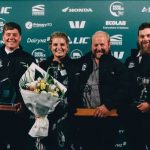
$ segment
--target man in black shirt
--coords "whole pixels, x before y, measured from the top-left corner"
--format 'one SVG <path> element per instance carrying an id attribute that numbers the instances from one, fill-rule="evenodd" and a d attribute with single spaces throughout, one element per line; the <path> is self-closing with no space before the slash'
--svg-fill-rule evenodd
<path id="1" fill-rule="evenodd" d="M 139 52 L 135 55 L 132 55 L 128 58 L 127 58 L 125 63 L 128 68 L 130 76 L 130 97 L 131 104 L 128 110 L 127 111 L 127 117 L 128 119 L 127 124 L 128 142 L 131 150 L 145 150 L 146 146 L 150 148 L 150 23 L 143 23 L 139 26 L 138 33 L 138 48 Z"/>
<path id="2" fill-rule="evenodd" d="M 0 148 L 1 150 L 6 149 L 5 144 L 7 145 L 9 143 L 13 149 L 18 150 L 27 150 L 27 143 L 29 139 L 28 135 L 28 131 L 31 125 L 30 126 L 28 122 L 30 113 L 25 106 L 19 91 L 19 81 L 21 77 L 24 73 L 29 65 L 33 62 L 34 62 L 34 58 L 31 55 L 24 51 L 20 44 L 21 38 L 21 28 L 17 23 L 13 22 L 9 22 L 4 25 L 2 36 L 4 44 L 0 49 L 0 101 L 1 105 L 12 105 L 16 106 L 16 112 L 5 111 L 5 112 L 0 110 L 0 116 L 1 120 L 0 127 Z"/>
<path id="3" fill-rule="evenodd" d="M 126 104 L 128 93 L 128 75 L 126 67 L 118 60 L 112 56 L 111 57 L 110 50 L 110 39 L 109 34 L 103 31 L 97 31 L 92 37 L 91 52 L 88 53 L 79 60 L 81 66 L 79 71 L 76 75 L 76 88 L 74 91 L 74 98 L 79 102 L 78 107 L 82 107 L 86 108 L 95 109 L 92 117 L 82 117 L 79 122 L 79 127 L 80 131 L 79 134 L 80 142 L 81 146 L 83 143 L 83 149 L 88 150 L 114 150 L 114 143 L 116 130 L 115 119 L 109 118 L 109 114 L 112 109 L 117 109 L 118 114 L 121 110 Z"/>

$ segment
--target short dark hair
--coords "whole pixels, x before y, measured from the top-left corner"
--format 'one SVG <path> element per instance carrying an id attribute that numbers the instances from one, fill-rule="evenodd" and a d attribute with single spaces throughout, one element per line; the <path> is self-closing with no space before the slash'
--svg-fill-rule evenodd
<path id="1" fill-rule="evenodd" d="M 21 29 L 20 25 L 14 22 L 8 22 L 4 25 L 3 29 L 3 33 L 4 35 L 5 31 L 10 30 L 17 29 L 20 35 L 23 33 L 21 33 Z"/>
<path id="2" fill-rule="evenodd" d="M 54 38 L 61 37 L 59 38 L 64 38 L 68 46 L 69 42 L 69 40 L 67 35 L 65 34 L 67 33 L 61 32 L 57 31 L 59 32 L 53 32 L 50 36 L 50 40 L 49 44 L 51 45 L 52 43 L 52 39 Z"/>
<path id="3" fill-rule="evenodd" d="M 141 24 L 138 29 L 138 34 L 139 36 L 139 31 L 142 30 L 144 30 L 146 28 L 150 28 L 150 23 L 146 22 L 145 22 Z"/>

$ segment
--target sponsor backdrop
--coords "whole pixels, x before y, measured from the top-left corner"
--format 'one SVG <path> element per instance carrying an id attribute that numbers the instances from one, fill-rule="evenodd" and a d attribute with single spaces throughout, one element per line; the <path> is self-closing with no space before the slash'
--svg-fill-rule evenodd
<path id="1" fill-rule="evenodd" d="M 130 54 L 131 49 L 136 48 L 137 33 L 138 27 L 142 22 L 150 22 L 150 1 L 122 1 L 124 0 L 116 1 L 93 1 L 84 0 L 72 1 L 57 1 L 53 0 L 49 1 L 39 0 L 34 1 L 34 0 L 27 1 L 27 0 L 22 1 L 16 0 L 17 1 L 10 0 L 4 1 L 0 0 L 0 47 L 3 43 L 1 36 L 3 25 L 7 22 L 14 21 L 20 24 L 22 28 L 22 43 L 21 43 L 25 50 L 32 54 L 36 59 L 37 63 L 51 55 L 50 51 L 48 47 L 49 36 L 52 32 L 57 31 L 61 31 L 66 32 L 69 38 L 70 42 L 70 50 L 69 54 L 73 59 L 78 58 L 85 54 L 90 50 L 91 40 L 91 36 L 94 32 L 99 30 L 103 30 L 109 33 L 111 38 L 111 51 L 114 56 L 123 62 Z M 125 149 L 127 143 L 125 141 L 123 136 L 124 130 L 119 130 L 119 137 L 116 145 L 115 145 L 117 149 Z"/>
<path id="2" fill-rule="evenodd" d="M 130 51 L 132 48 L 136 48 L 137 30 L 139 25 L 143 22 L 150 21 L 150 1 L 110 1 L 90 1 L 86 0 L 80 1 L 58 1 L 50 0 L 52 1 L 36 0 L 37 1 L 32 0 L 28 1 L 24 0 L 20 1 L 14 1 L 9 0 L 5 1 L 0 1 L 0 46 L 3 42 L 1 36 L 2 29 L 4 24 L 9 21 L 14 21 L 18 22 L 21 26 L 23 31 L 22 44 L 25 50 L 33 54 L 38 62 L 46 58 L 51 54 L 48 47 L 49 35 L 54 31 L 62 31 L 67 33 L 70 40 L 70 50 L 69 54 L 72 58 L 76 58 L 80 57 L 89 51 L 91 42 L 91 36 L 95 31 L 99 30 L 103 30 L 109 33 L 111 37 L 111 50 L 113 55 L 120 60 L 124 62 L 126 58 L 130 55 Z"/>

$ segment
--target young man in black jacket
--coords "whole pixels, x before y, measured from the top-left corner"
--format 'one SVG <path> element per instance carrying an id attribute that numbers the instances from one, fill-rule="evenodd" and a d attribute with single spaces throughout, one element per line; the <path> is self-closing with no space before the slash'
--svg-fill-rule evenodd
<path id="1" fill-rule="evenodd" d="M 80 59 L 80 63 L 81 69 L 76 75 L 76 91 L 74 96 L 78 103 L 78 107 L 91 108 L 95 109 L 93 117 L 85 117 L 81 118 L 79 126 L 80 132 L 79 131 L 80 142 L 83 147 L 83 149 L 88 150 L 113 150 L 114 146 L 115 134 L 117 129 L 115 123 L 115 119 L 109 118 L 109 112 L 113 109 L 117 109 L 117 112 L 120 113 L 127 103 L 128 91 L 128 75 L 126 67 L 117 59 L 110 55 L 110 38 L 107 32 L 99 31 L 92 36 L 92 44 L 91 49 L 92 51 L 87 54 Z"/>
<path id="2" fill-rule="evenodd" d="M 150 149 L 150 23 L 143 23 L 139 26 L 138 33 L 138 48 L 139 52 L 135 55 L 132 55 L 128 58 L 127 58 L 125 63 L 128 68 L 130 75 L 130 100 L 131 104 L 127 112 L 128 118 L 127 130 L 128 136 L 128 141 L 129 145 L 131 148 L 131 150 L 135 149 L 138 150 L 145 150 L 146 144 L 149 149 Z"/>
<path id="3" fill-rule="evenodd" d="M 21 28 L 17 23 L 13 22 L 9 22 L 4 25 L 2 36 L 4 44 L 0 49 L 0 101 L 1 105 L 12 105 L 16 106 L 16 112 L 4 111 L 0 111 L 0 116 L 1 120 L 0 127 L 0 148 L 1 150 L 5 150 L 7 144 L 10 144 L 13 149 L 18 150 L 27 150 L 27 143 L 30 138 L 28 134 L 29 128 L 30 130 L 31 125 L 29 125 L 29 117 L 30 113 L 29 112 L 25 106 L 19 91 L 19 81 L 21 77 L 31 63 L 34 62 L 34 58 L 29 54 L 26 52 L 22 50 L 24 49 L 20 46 L 21 36 Z"/>

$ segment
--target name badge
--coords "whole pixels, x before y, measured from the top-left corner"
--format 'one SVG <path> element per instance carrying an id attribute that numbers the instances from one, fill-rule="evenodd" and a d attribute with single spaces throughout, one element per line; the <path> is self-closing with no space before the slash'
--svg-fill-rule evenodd
<path id="1" fill-rule="evenodd" d="M 63 76 L 67 75 L 67 73 L 65 69 L 60 71 L 61 76 Z"/>

